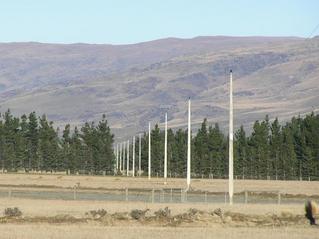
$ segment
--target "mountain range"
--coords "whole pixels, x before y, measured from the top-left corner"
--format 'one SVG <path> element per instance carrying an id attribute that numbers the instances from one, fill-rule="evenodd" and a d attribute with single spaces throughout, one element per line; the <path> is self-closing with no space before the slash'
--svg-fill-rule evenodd
<path id="1" fill-rule="evenodd" d="M 86 121 L 98 121 L 105 112 L 109 124 L 116 136 L 117 141 L 146 130 L 149 122 L 163 124 L 165 112 L 168 113 L 169 127 L 175 128 L 186 127 L 187 119 L 187 98 L 192 98 L 192 120 L 195 130 L 205 117 L 211 123 L 219 123 L 223 129 L 227 126 L 228 118 L 229 90 L 228 92 L 229 70 L 233 69 L 234 91 L 234 121 L 237 128 L 242 124 L 248 129 L 255 120 L 263 119 L 267 113 L 270 118 L 278 117 L 282 123 L 293 116 L 319 110 L 319 37 L 309 39 L 294 37 L 243 37 L 209 36 L 189 39 L 170 38 L 128 45 L 88 44 L 54 44 L 30 42 L 18 43 L 0 43 L 0 111 L 3 112 L 9 108 L 13 113 L 18 115 L 35 111 L 39 114 L 45 114 L 60 128 L 69 123 L 73 126 L 82 124 Z"/>

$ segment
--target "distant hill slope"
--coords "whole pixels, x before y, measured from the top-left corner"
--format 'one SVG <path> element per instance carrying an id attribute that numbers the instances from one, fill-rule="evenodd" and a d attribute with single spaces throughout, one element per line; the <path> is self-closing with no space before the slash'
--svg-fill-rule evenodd
<path id="1" fill-rule="evenodd" d="M 174 127 L 184 127 L 186 122 L 186 99 L 190 96 L 193 100 L 192 114 L 194 123 L 200 123 L 205 116 L 211 122 L 218 122 L 223 126 L 227 122 L 228 94 L 228 71 L 231 67 L 234 72 L 234 91 L 235 121 L 237 126 L 241 124 L 248 125 L 268 114 L 272 117 L 278 116 L 282 121 L 300 113 L 319 109 L 319 39 L 305 39 L 290 37 L 199 37 L 191 39 L 181 39 L 171 38 L 129 45 L 61 44 L 23 43 L 0 43 L 0 110 L 5 111 L 8 107 L 15 113 L 21 114 L 35 110 L 40 113 L 45 113 L 60 126 L 69 123 L 76 125 L 88 120 L 98 120 L 105 112 L 113 131 L 124 138 L 146 128 L 148 120 L 154 123 L 163 121 L 164 112 L 168 111 L 170 125 Z"/>

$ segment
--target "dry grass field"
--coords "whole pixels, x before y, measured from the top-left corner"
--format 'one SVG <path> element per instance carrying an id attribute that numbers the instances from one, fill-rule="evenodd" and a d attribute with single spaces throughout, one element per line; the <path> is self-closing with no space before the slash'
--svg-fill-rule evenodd
<path id="1" fill-rule="evenodd" d="M 0 199 L 0 208 L 1 212 L 5 208 L 18 206 L 23 213 L 22 219 L 1 219 L 0 228 L 1 238 L 23 239 L 32 238 L 38 239 L 43 238 L 58 238 L 79 239 L 90 238 L 94 239 L 105 238 L 117 238 L 121 239 L 134 238 L 178 238 L 246 238 L 250 239 L 257 238 L 285 238 L 289 239 L 298 238 L 305 239 L 318 238 L 319 228 L 310 226 L 303 216 L 303 205 L 246 205 L 204 204 L 171 204 L 128 202 L 74 201 L 17 199 Z M 90 219 L 86 213 L 90 211 L 103 208 L 107 211 L 107 215 L 124 215 L 134 209 L 150 209 L 148 216 L 167 206 L 171 209 L 172 216 L 184 215 L 191 208 L 195 208 L 199 211 L 206 212 L 211 212 L 219 208 L 225 213 L 225 221 L 220 220 L 216 217 L 209 217 L 205 214 L 199 214 L 191 220 L 188 218 L 178 225 L 165 224 L 165 219 L 156 219 L 155 221 L 120 218 L 112 220 L 107 216 L 97 219 Z M 243 216 L 242 220 L 235 217 L 239 216 Z M 277 221 L 268 220 L 275 217 Z"/>
<path id="2" fill-rule="evenodd" d="M 318 239 L 318 228 L 251 228 L 225 227 L 221 226 L 201 228 L 195 227 L 180 228 L 154 227 L 105 227 L 93 225 L 56 225 L 42 224 L 40 225 L 0 225 L 1 238 L 20 239 L 41 239 L 45 238 L 50 239 L 62 238 L 71 239 L 127 239 L 139 238 L 166 239 L 172 238 L 177 239 L 193 238 L 200 239 L 210 239 L 214 238 L 219 239 L 241 239 L 239 238 L 254 239 L 256 238 L 261 239 Z"/>
<path id="3" fill-rule="evenodd" d="M 186 187 L 186 179 L 176 178 L 169 178 L 166 185 L 162 178 L 153 178 L 150 180 L 144 177 L 139 178 L 125 177 L 99 176 L 75 176 L 51 174 L 0 174 L 0 186 L 17 186 L 30 187 L 32 186 L 47 187 L 71 188 L 79 184 L 81 188 L 100 189 L 98 188 L 112 189 L 135 188 L 153 188 L 157 189 L 162 188 L 182 188 Z M 319 181 L 284 181 L 262 180 L 235 180 L 234 186 L 235 192 L 252 191 L 261 191 L 274 192 L 279 191 L 286 194 L 299 195 L 297 194 L 310 195 L 319 195 Z M 220 179 L 193 179 L 191 184 L 192 190 L 197 190 L 215 192 L 228 192 L 228 181 Z"/>
<path id="4" fill-rule="evenodd" d="M 22 239 L 33 238 L 37 239 L 44 238 L 90 239 L 111 238 L 125 239 L 130 238 L 150 238 L 155 239 L 160 238 L 173 239 L 186 238 L 245 238 L 250 239 L 257 238 L 261 239 L 265 238 L 304 239 L 318 238 L 319 227 L 310 226 L 304 215 L 304 204 L 235 204 L 231 206 L 223 203 L 154 203 L 117 201 L 52 200 L 0 197 L 0 238 Z M 8 174 L 0 174 L 0 187 L 21 187 L 29 189 L 38 187 L 55 188 L 69 188 L 79 183 L 80 187 L 93 189 L 106 188 L 142 188 L 185 187 L 185 179 L 169 179 L 165 186 L 162 179 L 153 178 L 149 181 L 145 178 L 110 177 L 84 176 Z M 237 193 L 245 190 L 258 191 L 280 191 L 291 194 L 318 195 L 319 182 L 297 182 L 242 180 L 236 180 L 235 185 Z M 193 190 L 227 191 L 227 180 L 194 179 L 192 183 Z M 12 208 L 17 207 L 23 212 L 21 217 L 9 217 L 4 215 L 5 208 Z M 132 211 L 137 210 L 148 210 L 143 217 L 137 219 L 132 216 Z M 106 211 L 106 215 L 95 217 L 91 212 L 102 208 Z M 167 206 L 170 212 L 167 216 L 163 210 Z"/>

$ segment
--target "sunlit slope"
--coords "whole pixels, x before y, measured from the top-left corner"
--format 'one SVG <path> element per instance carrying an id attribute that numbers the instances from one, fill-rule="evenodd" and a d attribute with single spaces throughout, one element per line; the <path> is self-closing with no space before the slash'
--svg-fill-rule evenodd
<path id="1" fill-rule="evenodd" d="M 145 129 L 149 120 L 153 122 L 163 122 L 164 112 L 168 111 L 170 125 L 177 127 L 186 126 L 186 98 L 191 97 L 193 101 L 192 106 L 193 121 L 198 124 L 206 116 L 210 122 L 218 122 L 223 126 L 227 121 L 228 94 L 227 77 L 228 69 L 232 68 L 234 72 L 234 89 L 235 123 L 248 125 L 268 114 L 272 117 L 278 116 L 283 121 L 294 115 L 319 109 L 319 39 L 279 38 L 254 37 L 250 38 L 214 37 L 200 37 L 186 40 L 172 38 L 137 44 L 120 46 L 79 44 L 67 45 L 56 45 L 32 43 L 0 44 L 0 98 L 2 111 L 8 108 L 17 113 L 29 112 L 35 110 L 40 113 L 45 113 L 60 126 L 66 123 L 78 124 L 87 120 L 98 120 L 102 113 L 106 113 L 108 120 L 115 132 L 123 136 Z"/>

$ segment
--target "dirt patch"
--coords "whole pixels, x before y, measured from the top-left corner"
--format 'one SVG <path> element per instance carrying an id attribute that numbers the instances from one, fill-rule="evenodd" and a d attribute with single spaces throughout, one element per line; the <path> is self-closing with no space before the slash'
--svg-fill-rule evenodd
<path id="1" fill-rule="evenodd" d="M 76 218 L 72 216 L 68 215 L 55 215 L 57 216 L 49 217 L 44 217 L 40 216 L 34 217 L 0 217 L 0 223 L 16 223 L 20 224 L 29 223 L 44 223 L 63 224 L 67 224 L 84 223 L 88 222 L 88 219 L 86 218 Z"/>
<path id="2" fill-rule="evenodd" d="M 304 215 L 295 215 L 288 213 L 281 213 L 281 215 L 272 214 L 262 215 L 250 215 L 239 213 L 229 212 L 225 212 L 224 214 L 223 223 L 224 223 L 236 226 L 261 226 L 265 227 L 270 226 L 277 226 L 275 227 L 282 226 L 305 225 L 309 224 L 308 223 L 308 222 Z"/>

